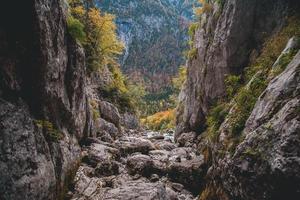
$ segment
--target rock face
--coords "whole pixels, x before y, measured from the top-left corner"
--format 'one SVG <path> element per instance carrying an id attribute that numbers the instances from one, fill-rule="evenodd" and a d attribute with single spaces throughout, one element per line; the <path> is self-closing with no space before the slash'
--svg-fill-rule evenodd
<path id="1" fill-rule="evenodd" d="M 239 75 L 247 80 L 248 76 L 243 73 L 245 67 L 250 66 L 256 61 L 265 48 L 266 41 L 280 33 L 291 22 L 287 20 L 292 16 L 297 18 L 298 25 L 299 16 L 294 14 L 299 12 L 299 3 L 295 1 L 247 1 L 232 0 L 228 1 L 208 1 L 211 7 L 202 15 L 200 25 L 195 34 L 194 46 L 197 53 L 188 63 L 188 77 L 180 96 L 180 104 L 177 111 L 177 127 L 175 139 L 182 146 L 189 146 L 190 141 L 199 142 L 198 148 L 204 155 L 205 161 L 208 166 L 207 175 L 205 181 L 205 189 L 201 191 L 200 200 L 227 199 L 252 200 L 259 199 L 277 200 L 286 198 L 293 199 L 300 199 L 299 154 L 300 125 L 299 114 L 300 54 L 298 44 L 299 32 L 295 31 L 291 34 L 285 33 L 287 45 L 285 49 L 279 49 L 273 57 L 269 67 L 271 71 L 264 75 L 266 81 L 259 98 L 253 101 L 257 103 L 252 106 L 246 118 L 241 131 L 235 135 L 228 132 L 228 127 L 232 121 L 231 114 L 236 112 L 237 98 L 233 98 L 231 102 L 227 103 L 228 114 L 214 132 L 206 128 L 208 111 L 217 101 L 227 101 L 225 79 L 227 75 Z M 267 69 L 262 69 L 255 72 L 253 77 L 244 86 L 249 88 L 255 81 L 255 76 Z M 273 70 L 279 69 L 286 58 L 286 69 L 278 74 L 272 74 Z M 201 137 L 191 136 L 190 132 L 196 132 Z M 271 54 L 273 52 L 271 48 L 267 53 Z M 244 99 L 246 105 L 249 99 Z"/>
<path id="2" fill-rule="evenodd" d="M 232 158 L 224 161 L 221 165 L 220 164 L 225 187 L 232 195 L 240 199 L 284 199 L 282 198 L 297 199 L 300 197 L 300 155 L 299 149 L 300 135 L 300 117 L 299 113 L 300 99 L 300 51 L 288 66 L 286 70 L 272 81 L 260 97 L 247 122 L 244 133 L 246 136 L 245 140 L 238 146 L 236 152 Z"/>
<path id="3" fill-rule="evenodd" d="M 95 89 L 91 87 L 95 82 L 88 82 L 85 64 L 84 50 L 68 33 L 66 21 L 67 13 L 67 6 L 66 1 L 60 0 L 51 1 L 46 0 L 40 1 L 31 0 L 25 3 L 19 3 L 15 1 L 4 3 L 1 7 L 0 44 L 0 105 L 1 109 L 0 134 L 1 149 L 0 154 L 0 194 L 0 199 L 59 199 L 66 191 L 66 186 L 75 172 L 81 157 L 81 150 L 78 141 L 84 141 L 87 137 L 99 135 L 103 141 L 110 142 L 120 133 L 120 115 L 116 107 L 107 102 L 102 102 L 103 119 L 93 115 L 96 109 L 90 107 L 95 98 Z M 23 16 L 16 20 L 12 10 Z M 115 165 L 109 166 L 115 169 Z"/>
<path id="4" fill-rule="evenodd" d="M 190 59 L 188 63 L 188 77 L 182 92 L 180 104 L 178 108 L 177 118 L 178 126 L 177 124 L 176 138 L 182 133 L 192 131 L 201 132 L 205 127 L 205 119 L 209 109 L 212 104 L 225 95 L 225 87 L 224 80 L 227 74 L 239 74 L 248 65 L 250 54 L 253 50 L 259 51 L 265 35 L 269 35 L 283 25 L 285 18 L 291 7 L 294 8 L 298 6 L 297 2 L 292 1 L 279 0 L 275 2 L 270 0 L 254 1 L 247 1 L 231 0 L 225 1 L 221 4 L 217 2 L 212 3 L 212 9 L 209 13 L 204 13 L 201 19 L 201 26 L 195 33 L 195 37 L 194 46 L 197 52 L 194 58 Z"/>
<path id="5" fill-rule="evenodd" d="M 0 142 L 1 146 L 0 155 L 0 199 L 54 199 L 61 198 L 64 191 L 64 186 L 74 171 L 80 158 L 80 149 L 78 142 L 84 135 L 85 124 L 89 120 L 87 116 L 85 89 L 85 65 L 83 49 L 79 46 L 69 36 L 66 29 L 66 5 L 64 1 L 52 1 L 48 0 L 38 1 L 31 0 L 26 2 L 8 1 L 1 6 L 0 49 L 0 116 Z M 16 22 L 13 10 L 21 16 Z"/>

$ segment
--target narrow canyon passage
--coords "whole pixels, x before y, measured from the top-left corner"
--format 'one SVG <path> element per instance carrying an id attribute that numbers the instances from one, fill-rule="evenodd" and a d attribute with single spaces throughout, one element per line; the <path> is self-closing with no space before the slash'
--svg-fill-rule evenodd
<path id="1" fill-rule="evenodd" d="M 30 0 L 24 1 L 11 0 L 2 2 L 0 11 L 0 200 L 285 200 L 300 200 L 300 0 L 294 0 Z"/>
<path id="2" fill-rule="evenodd" d="M 141 132 L 134 130 L 130 132 L 122 136 L 112 143 L 104 142 L 106 138 L 91 138 L 87 139 L 83 149 L 84 157 L 75 177 L 72 190 L 68 194 L 68 198 L 74 200 L 92 199 L 115 200 L 129 200 L 133 199 L 138 200 L 152 199 L 159 200 L 191 200 L 196 197 L 192 195 L 198 193 L 201 186 L 202 179 L 205 172 L 204 157 L 196 154 L 196 150 L 193 142 L 196 135 L 192 133 L 183 137 L 179 138 L 179 145 L 172 142 L 173 133 L 162 135 L 157 132 Z"/>

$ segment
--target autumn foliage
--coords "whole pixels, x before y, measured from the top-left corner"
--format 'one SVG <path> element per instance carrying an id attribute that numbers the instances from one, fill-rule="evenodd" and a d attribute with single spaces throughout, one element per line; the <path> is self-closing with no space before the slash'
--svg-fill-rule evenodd
<path id="1" fill-rule="evenodd" d="M 201 7 L 198 7 L 194 8 L 194 12 L 196 16 L 200 16 L 204 13 L 210 12 L 212 9 L 212 5 L 206 0 L 198 0 L 198 1 L 201 5 Z"/>
<path id="2" fill-rule="evenodd" d="M 148 128 L 154 130 L 161 130 L 174 128 L 175 124 L 175 109 L 171 109 L 173 110 L 169 110 L 156 113 L 141 120 L 143 124 L 144 125 Z"/>
<path id="3" fill-rule="evenodd" d="M 122 54 L 124 47 L 123 43 L 119 39 L 116 32 L 115 16 L 111 14 L 101 12 L 100 10 L 93 5 L 94 4 L 87 0 L 69 0 L 69 14 L 68 21 L 69 31 L 71 35 L 78 39 L 85 49 L 87 60 L 87 66 L 90 71 L 95 71 L 100 69 L 104 66 L 118 66 L 118 56 Z M 80 31 L 84 31 L 81 35 Z"/>

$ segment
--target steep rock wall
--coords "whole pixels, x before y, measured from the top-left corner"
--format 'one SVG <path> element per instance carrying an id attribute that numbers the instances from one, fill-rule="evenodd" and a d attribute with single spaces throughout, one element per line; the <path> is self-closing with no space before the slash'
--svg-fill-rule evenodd
<path id="1" fill-rule="evenodd" d="M 77 142 L 84 137 L 85 124 L 90 120 L 87 116 L 87 98 L 85 94 L 85 62 L 83 49 L 68 35 L 66 27 L 66 13 L 67 9 L 65 1 L 57 0 L 32 0 L 24 2 L 12 1 L 6 2 L 1 5 L 0 46 L 0 140 L 1 147 L 0 154 L 0 199 L 54 199 L 61 198 L 64 191 L 64 186 L 80 159 L 80 148 Z"/>
<path id="2" fill-rule="evenodd" d="M 200 25 L 195 34 L 194 46 L 196 54 L 189 60 L 187 81 L 179 97 L 180 101 L 177 111 L 177 122 L 176 139 L 180 140 L 188 131 L 195 131 L 200 135 L 197 140 L 199 150 L 204 156 L 208 167 L 207 174 L 204 180 L 206 186 L 201 191 L 200 200 L 213 200 L 217 199 L 228 200 L 234 199 L 243 200 L 268 199 L 273 200 L 288 198 L 297 200 L 300 196 L 299 179 L 299 95 L 299 47 L 295 48 L 285 61 L 286 70 L 276 75 L 272 74 L 284 54 L 284 45 L 289 48 L 291 41 L 299 41 L 299 21 L 299 2 L 293 0 L 287 1 L 248 1 L 230 0 L 228 1 L 210 1 L 211 6 L 202 15 Z M 262 78 L 265 85 L 258 95 L 245 95 L 244 97 L 255 97 L 255 99 L 245 98 L 240 103 L 237 96 L 229 98 L 226 93 L 225 79 L 227 75 L 241 75 L 243 84 L 237 94 L 246 89 L 251 93 L 251 89 L 258 77 Z M 227 106 L 218 111 L 219 118 L 221 112 L 226 112 L 225 116 L 218 125 L 214 124 L 216 131 L 208 128 L 207 118 L 211 110 L 219 100 Z M 254 101 L 245 120 L 240 127 L 240 131 L 232 132 L 232 125 L 237 118 L 231 117 L 238 113 L 237 104 L 249 105 L 247 101 Z M 249 69 L 257 64 L 264 67 L 255 70 L 248 78 Z M 283 37 L 282 33 L 290 26 L 297 28 Z M 292 20 L 297 20 L 294 25 Z M 269 59 L 264 64 L 264 59 Z"/>
<path id="3" fill-rule="evenodd" d="M 265 38 L 283 26 L 289 11 L 297 2 L 292 0 L 288 1 L 280 0 L 274 2 L 270 0 L 256 1 L 258 0 L 251 1 L 229 0 L 222 3 L 212 2 L 213 7 L 201 16 L 200 26 L 196 31 L 194 45 L 197 54 L 188 61 L 188 73 L 187 80 L 180 96 L 180 104 L 177 110 L 177 126 L 176 137 L 178 137 L 182 132 L 195 131 L 199 133 L 205 128 L 205 119 L 210 107 L 219 99 L 225 96 L 225 86 L 224 82 L 226 75 L 233 74 L 240 74 L 248 64 L 251 56 L 257 54 L 261 48 Z"/>
<path id="4" fill-rule="evenodd" d="M 212 167 L 215 174 L 212 175 L 213 179 L 219 179 L 216 177 L 221 177 L 223 186 L 231 196 L 237 199 L 245 199 L 249 200 L 260 199 L 267 199 L 278 200 L 286 198 L 297 200 L 300 196 L 300 153 L 299 149 L 300 135 L 300 115 L 299 111 L 300 107 L 300 50 L 298 53 L 287 67 L 285 71 L 271 81 L 267 88 L 262 94 L 258 100 L 247 122 L 243 134 L 245 138 L 237 147 L 233 155 L 218 160 Z"/>

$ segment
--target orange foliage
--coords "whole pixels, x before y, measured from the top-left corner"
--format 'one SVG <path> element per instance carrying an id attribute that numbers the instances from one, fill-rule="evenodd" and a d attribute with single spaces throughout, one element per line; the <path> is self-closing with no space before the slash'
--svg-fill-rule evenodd
<path id="1" fill-rule="evenodd" d="M 151 116 L 149 116 L 141 120 L 144 125 L 153 130 L 160 130 L 173 128 L 175 125 L 175 109 L 171 109 L 173 110 L 170 110 L 159 112 Z"/>

